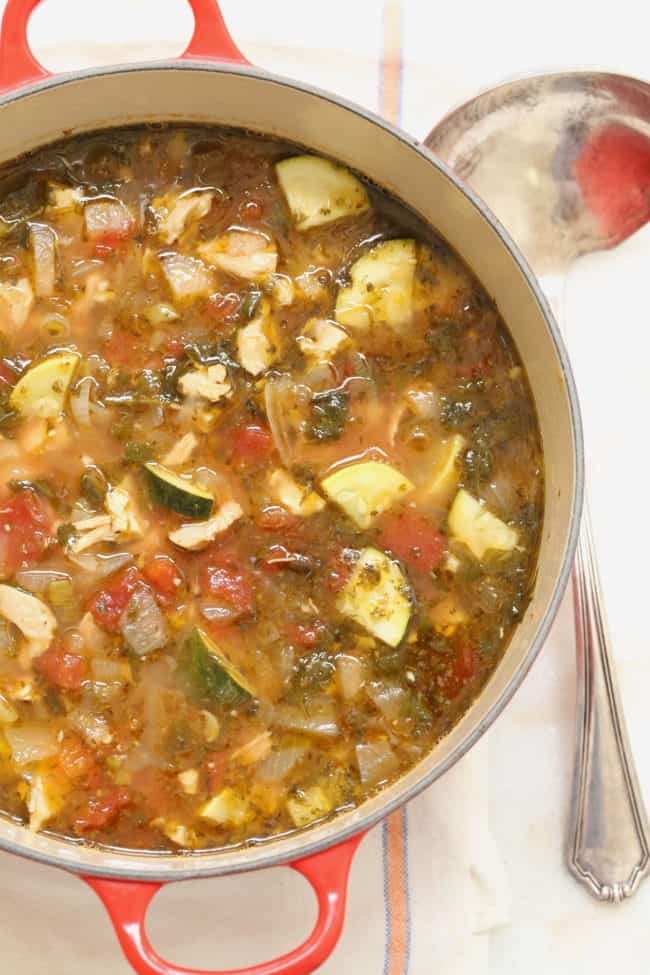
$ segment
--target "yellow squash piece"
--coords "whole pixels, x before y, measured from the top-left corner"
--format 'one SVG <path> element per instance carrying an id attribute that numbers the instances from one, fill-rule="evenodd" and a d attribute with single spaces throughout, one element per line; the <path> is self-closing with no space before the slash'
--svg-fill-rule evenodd
<path id="1" fill-rule="evenodd" d="M 306 826 L 310 823 L 327 815 L 332 810 L 332 802 L 322 787 L 315 785 L 304 791 L 301 796 L 288 799 L 286 803 L 287 810 L 295 826 L 299 828 Z"/>
<path id="2" fill-rule="evenodd" d="M 457 462 L 465 447 L 466 441 L 461 435 L 456 434 L 447 441 L 441 451 L 439 462 L 435 465 L 432 478 L 426 489 L 427 497 L 441 502 L 446 500 L 457 486 L 459 478 L 459 470 Z"/>
<path id="3" fill-rule="evenodd" d="M 321 484 L 323 491 L 362 529 L 368 528 L 375 517 L 406 496 L 414 487 L 411 481 L 390 465 L 374 461 L 366 461 L 347 466 L 326 477 Z"/>
<path id="4" fill-rule="evenodd" d="M 410 322 L 413 309 L 413 297 L 414 279 L 417 260 L 416 243 L 413 239 L 397 239 L 379 243 L 356 261 L 350 269 L 351 284 L 338 292 L 335 310 L 335 318 L 341 325 L 355 329 L 366 330 L 372 326 L 384 324 L 398 331 Z"/>
<path id="5" fill-rule="evenodd" d="M 410 592 L 405 578 L 398 565 L 383 552 L 369 547 L 362 551 L 353 571 L 337 601 L 337 611 L 354 620 L 371 634 L 394 648 L 401 642 L 409 622 L 411 611 Z"/>
<path id="6" fill-rule="evenodd" d="M 219 825 L 236 827 L 245 825 L 255 817 L 255 810 L 246 797 L 230 787 L 226 787 L 198 808 L 198 815 L 202 818 Z"/>
<path id="7" fill-rule="evenodd" d="M 285 196 L 297 230 L 303 231 L 345 217 L 358 215 L 369 208 L 368 196 L 361 182 L 344 167 L 318 156 L 302 155 L 283 160 L 276 165 L 277 178 Z"/>
<path id="8" fill-rule="evenodd" d="M 56 419 L 63 411 L 67 393 L 81 357 L 77 352 L 63 352 L 48 356 L 38 361 L 30 367 L 17 383 L 10 396 L 10 407 L 23 416 L 35 416 L 46 419 Z"/>
<path id="9" fill-rule="evenodd" d="M 492 513 L 482 504 L 464 489 L 459 489 L 448 515 L 448 527 L 451 535 L 466 546 L 480 561 L 489 550 L 506 552 L 514 549 L 518 539 L 517 532 Z"/>

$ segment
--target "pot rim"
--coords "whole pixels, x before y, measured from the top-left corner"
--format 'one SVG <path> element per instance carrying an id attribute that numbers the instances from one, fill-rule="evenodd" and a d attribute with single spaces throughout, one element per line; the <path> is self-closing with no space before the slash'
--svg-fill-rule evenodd
<path id="1" fill-rule="evenodd" d="M 283 88 L 291 88 L 344 109 L 381 128 L 442 173 L 491 226 L 523 276 L 541 310 L 560 365 L 569 405 L 575 473 L 568 535 L 562 561 L 548 605 L 522 661 L 495 702 L 449 755 L 401 793 L 388 800 L 376 810 L 363 815 L 363 804 L 344 822 L 345 811 L 324 824 L 332 826 L 340 819 L 343 825 L 323 836 L 318 825 L 296 833 L 297 838 L 312 832 L 314 838 L 301 845 L 297 855 L 301 860 L 367 830 L 420 793 L 453 766 L 481 737 L 509 702 L 529 671 L 547 637 L 557 612 L 569 578 L 578 537 L 584 494 L 584 449 L 582 423 L 575 382 L 567 351 L 549 305 L 527 261 L 505 228 L 478 195 L 445 164 L 413 136 L 369 110 L 343 97 L 311 85 L 257 68 L 210 60 L 187 59 L 129 63 L 96 67 L 59 74 L 0 94 L 0 107 L 28 96 L 79 81 L 104 76 L 138 74 L 151 71 L 190 71 L 240 75 Z M 70 858 L 32 848 L 0 836 L 0 849 L 73 872 L 106 878 L 153 881 L 183 880 L 241 872 L 287 864 L 293 855 L 284 848 L 276 852 L 274 846 L 286 837 L 280 835 L 259 843 L 254 861 L 219 865 L 218 853 L 205 851 L 211 862 L 201 865 L 202 852 L 183 851 L 173 854 L 175 860 L 185 857 L 188 868 L 165 870 L 164 854 L 96 847 L 110 856 L 111 865 L 100 866 L 92 862 L 75 864 Z M 70 848 L 89 849 L 84 845 L 71 841 Z M 138 865 L 144 857 L 149 861 L 146 871 Z M 161 860 L 160 869 L 150 869 L 158 856 Z"/>

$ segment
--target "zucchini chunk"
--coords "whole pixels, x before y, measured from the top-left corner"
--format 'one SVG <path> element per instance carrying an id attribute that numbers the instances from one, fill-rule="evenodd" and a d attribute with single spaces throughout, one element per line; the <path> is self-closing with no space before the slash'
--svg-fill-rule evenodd
<path id="1" fill-rule="evenodd" d="M 417 261 L 416 242 L 411 239 L 394 239 L 377 244 L 355 262 L 350 269 L 351 284 L 340 289 L 336 300 L 335 313 L 336 320 L 343 326 L 364 331 L 375 325 L 384 324 L 391 328 L 398 330 L 409 322 L 413 311 L 413 294 L 415 271 Z"/>
<path id="2" fill-rule="evenodd" d="M 322 787 L 317 784 L 305 790 L 301 791 L 299 795 L 287 799 L 286 807 L 295 827 L 301 828 L 316 820 L 327 816 L 333 808 L 333 802 Z"/>
<path id="3" fill-rule="evenodd" d="M 448 499 L 453 491 L 457 486 L 459 478 L 459 470 L 457 462 L 466 445 L 465 439 L 459 434 L 455 434 L 445 444 L 438 462 L 434 468 L 433 476 L 425 491 L 428 497 L 441 501 Z"/>
<path id="4" fill-rule="evenodd" d="M 411 613 L 410 594 L 407 582 L 397 563 L 379 550 L 370 547 L 363 550 L 349 579 L 337 600 L 337 611 L 354 620 L 371 634 L 394 648 L 401 642 L 408 625 Z"/>
<path id="5" fill-rule="evenodd" d="M 322 488 L 329 498 L 334 502 L 362 529 L 368 528 L 375 517 L 387 509 L 396 501 L 401 499 L 413 489 L 414 484 L 389 464 L 372 461 L 353 464 L 336 471 L 321 482 Z"/>
<path id="6" fill-rule="evenodd" d="M 190 677 L 195 690 L 199 696 L 210 699 L 226 707 L 235 707 L 245 704 L 255 696 L 253 689 L 236 667 L 229 661 L 205 632 L 196 626 L 190 633 L 187 642 L 189 658 Z"/>
<path id="7" fill-rule="evenodd" d="M 517 532 L 492 513 L 468 492 L 461 488 L 456 495 L 448 516 L 448 525 L 451 535 L 467 546 L 477 559 L 482 560 L 489 550 L 505 552 L 513 550 L 517 543 Z"/>
<path id="8" fill-rule="evenodd" d="M 47 419 L 55 419 L 62 413 L 69 388 L 81 357 L 78 352 L 60 352 L 42 359 L 31 365 L 15 386 L 10 397 L 10 407 L 23 416 L 35 416 Z"/>
<path id="9" fill-rule="evenodd" d="M 207 518 L 212 510 L 214 499 L 211 494 L 188 479 L 180 476 L 156 462 L 150 462 L 144 465 L 147 476 L 149 492 L 152 499 L 163 506 L 183 516 L 199 519 Z"/>
<path id="10" fill-rule="evenodd" d="M 255 818 L 255 809 L 246 796 L 231 787 L 227 786 L 214 796 L 199 807 L 198 814 L 201 818 L 221 826 L 241 827 Z"/>
<path id="11" fill-rule="evenodd" d="M 284 160 L 275 165 L 279 184 L 286 198 L 296 228 L 302 231 L 346 217 L 358 215 L 369 208 L 368 196 L 361 182 L 345 168 L 321 157 L 309 155 L 301 155 Z"/>

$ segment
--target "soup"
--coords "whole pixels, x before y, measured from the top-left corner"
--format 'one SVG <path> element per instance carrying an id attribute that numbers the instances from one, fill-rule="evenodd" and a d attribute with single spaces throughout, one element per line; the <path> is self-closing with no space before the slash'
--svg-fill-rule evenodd
<path id="1" fill-rule="evenodd" d="M 493 671 L 531 595 L 542 515 L 543 467 L 534 403 L 517 352 L 492 301 L 449 247 L 403 206 L 336 163 L 260 136 L 212 128 L 166 126 L 118 130 L 61 141 L 0 172 L 0 711 L 0 810 L 38 830 L 134 849 L 213 849 L 284 834 L 353 807 L 422 759 L 463 713 Z"/>

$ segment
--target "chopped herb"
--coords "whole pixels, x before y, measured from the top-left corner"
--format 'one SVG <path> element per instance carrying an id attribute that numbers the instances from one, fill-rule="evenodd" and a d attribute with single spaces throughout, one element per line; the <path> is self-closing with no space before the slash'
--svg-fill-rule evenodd
<path id="1" fill-rule="evenodd" d="M 324 686 L 329 683 L 335 672 L 335 665 L 333 659 L 327 651 L 320 650 L 303 657 L 298 662 L 296 670 L 295 682 L 298 687 L 305 691 L 314 690 Z"/>
<path id="2" fill-rule="evenodd" d="M 457 361 L 462 355 L 461 341 L 466 329 L 462 324 L 449 319 L 437 319 L 426 332 L 426 340 L 432 350 L 432 354 L 438 359 L 446 362 Z"/>
<path id="3" fill-rule="evenodd" d="M 433 719 L 432 713 L 422 696 L 418 691 L 413 690 L 408 692 L 404 700 L 403 713 L 403 718 L 412 720 L 415 733 L 422 733 L 429 730 L 431 727 Z"/>
<path id="4" fill-rule="evenodd" d="M 75 536 L 76 534 L 74 525 L 70 523 L 66 523 L 59 526 L 57 530 L 57 536 L 59 544 L 63 547 L 66 547 Z"/>
<path id="5" fill-rule="evenodd" d="M 245 294 L 239 309 L 238 316 L 240 323 L 246 323 L 254 318 L 259 306 L 262 296 L 261 291 L 250 291 Z"/>
<path id="6" fill-rule="evenodd" d="M 317 440 L 327 440 L 336 439 L 341 436 L 349 415 L 349 395 L 344 392 L 335 390 L 315 395 L 311 404 L 311 436 Z"/>
<path id="7" fill-rule="evenodd" d="M 57 490 L 48 479 L 36 479 L 34 480 L 24 479 L 12 480 L 9 483 L 10 490 L 17 492 L 23 490 L 31 490 L 42 496 L 52 500 L 58 498 Z"/>
<path id="8" fill-rule="evenodd" d="M 481 438 L 477 437 L 473 445 L 465 451 L 462 460 L 463 480 L 467 487 L 475 489 L 490 476 L 492 469 L 492 458 L 490 448 Z"/>
<path id="9" fill-rule="evenodd" d="M 95 467 L 87 467 L 81 475 L 80 484 L 81 491 L 86 500 L 93 504 L 98 504 L 102 503 L 106 495 L 108 486 L 106 479 L 101 471 Z"/>

